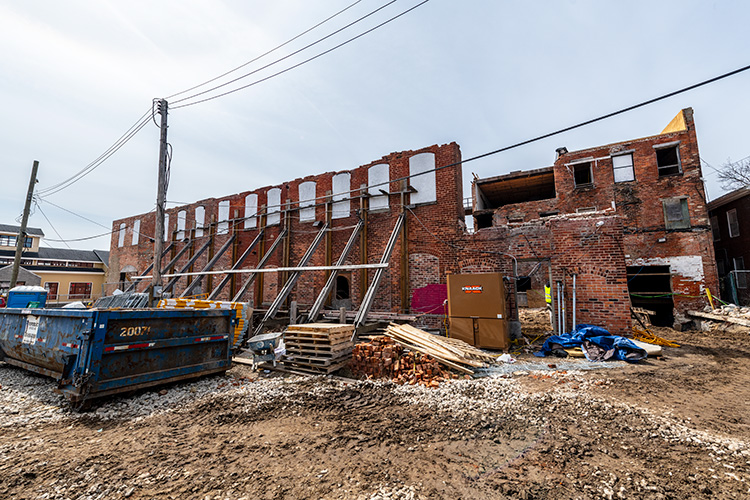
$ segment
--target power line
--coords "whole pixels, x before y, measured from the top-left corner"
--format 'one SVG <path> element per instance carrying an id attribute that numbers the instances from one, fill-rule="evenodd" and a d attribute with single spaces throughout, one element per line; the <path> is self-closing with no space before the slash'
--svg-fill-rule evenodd
<path id="1" fill-rule="evenodd" d="M 168 100 L 206 85 L 222 78 L 251 64 L 296 40 L 348 10 L 362 1 L 363 0 L 358 0 L 343 9 L 288 40 L 243 64 L 220 75 L 185 90 L 175 93 L 165 98 Z"/>
<path id="2" fill-rule="evenodd" d="M 69 178 L 58 183 L 38 191 L 39 197 L 45 197 L 56 193 L 70 186 L 90 173 L 97 168 L 121 148 L 129 141 L 147 124 L 150 119 L 151 110 L 149 109 L 114 143 L 98 157 L 78 172 Z"/>
<path id="3" fill-rule="evenodd" d="M 55 227 L 43 211 L 41 207 L 36 203 L 35 203 L 39 211 L 52 228 L 53 230 L 65 245 L 70 249 L 73 249 L 68 245 L 67 241 L 63 240 L 62 237 Z"/>
<path id="4" fill-rule="evenodd" d="M 64 242 L 62 243 L 70 242 L 74 242 L 85 241 L 94 239 L 106 236 L 109 236 L 114 233 L 120 230 L 114 230 L 116 231 L 111 231 L 97 235 L 86 237 L 74 239 L 69 239 L 65 240 L 61 239 L 55 239 L 45 238 L 46 241 L 59 242 Z"/>
<path id="5" fill-rule="evenodd" d="M 749 70 L 750 65 L 732 71 L 689 86 L 610 113 L 569 126 L 485 153 L 428 170 L 367 186 L 370 189 L 388 185 L 415 177 L 428 174 L 494 155 L 545 139 L 569 131 L 625 113 L 686 92 Z M 300 201 L 296 203 L 315 202 L 328 198 L 328 194 Z M 361 189 L 357 188 L 341 192 L 333 195 L 344 195 L 358 193 Z M 267 205 L 266 208 L 282 208 L 288 204 L 281 203 L 277 205 Z M 256 212 L 255 214 L 239 219 L 242 220 L 256 216 L 260 213 Z"/>
<path id="6" fill-rule="evenodd" d="M 37 199 L 39 200 L 71 214 L 82 219 L 104 228 L 109 229 L 111 228 L 86 217 L 65 208 L 51 202 L 45 199 L 39 198 Z"/>
<path id="7" fill-rule="evenodd" d="M 424 0 L 418 4 L 355 36 L 339 44 L 303 61 L 278 72 L 240 87 L 196 101 L 190 102 L 172 107 L 172 109 L 178 109 L 209 101 L 221 97 L 240 91 L 290 71 L 321 57 L 368 34 L 389 23 L 403 16 L 428 2 L 430 0 Z M 234 82 L 241 78 L 236 79 L 216 87 L 188 97 L 175 101 L 175 103 L 179 103 L 217 89 Z M 270 64 L 244 76 L 252 74 L 271 65 Z M 295 54 L 300 51 L 296 51 L 285 58 Z M 394 0 L 385 6 L 396 1 Z"/>
<path id="8" fill-rule="evenodd" d="M 219 89 L 236 82 L 270 67 L 312 47 L 356 24 L 371 16 L 390 5 L 398 0 L 392 0 L 376 9 L 327 35 L 295 51 L 250 72 L 221 84 L 197 93 L 174 101 L 173 104 L 183 102 Z"/>

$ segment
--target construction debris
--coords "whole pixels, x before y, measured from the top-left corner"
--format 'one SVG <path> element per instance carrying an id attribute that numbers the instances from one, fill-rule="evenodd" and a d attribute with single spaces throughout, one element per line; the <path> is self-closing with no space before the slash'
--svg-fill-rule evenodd
<path id="1" fill-rule="evenodd" d="M 349 367 L 353 374 L 359 378 L 390 378 L 400 384 L 421 385 L 432 387 L 438 387 L 442 381 L 455 377 L 450 371 L 442 369 L 438 361 L 428 355 L 405 350 L 404 346 L 387 336 L 376 336 L 369 342 L 358 344 L 354 349 Z"/>
<path id="2" fill-rule="evenodd" d="M 712 313 L 696 311 L 688 311 L 688 315 L 699 318 L 736 324 L 743 326 L 750 327 L 750 308 L 733 306 L 722 306 L 721 308 L 713 310 Z"/>
<path id="3" fill-rule="evenodd" d="M 354 331 L 354 326 L 343 324 L 310 323 L 306 324 L 290 325 L 285 332 L 284 340 L 287 352 L 282 361 L 285 366 L 308 373 L 319 374 L 330 374 L 346 365 L 350 358 L 353 346 L 351 339 Z"/>
<path id="4" fill-rule="evenodd" d="M 495 363 L 494 357 L 460 340 L 434 335 L 406 324 L 402 325 L 391 323 L 385 332 L 410 350 L 430 355 L 442 364 L 465 373 L 473 373 L 472 368 L 478 368 L 483 366 L 487 363 Z"/>

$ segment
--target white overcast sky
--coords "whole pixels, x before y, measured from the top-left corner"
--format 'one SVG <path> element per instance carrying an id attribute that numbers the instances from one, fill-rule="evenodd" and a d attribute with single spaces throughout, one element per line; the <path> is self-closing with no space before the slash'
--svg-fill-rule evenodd
<path id="1" fill-rule="evenodd" d="M 457 141 L 467 158 L 610 112 L 750 64 L 750 1 L 567 1 L 431 0 L 405 16 L 315 61 L 232 95 L 170 112 L 169 141 L 174 149 L 168 201 L 189 202 L 276 184 L 309 174 L 357 167 L 392 152 Z M 22 209 L 33 159 L 40 160 L 38 189 L 56 185 L 96 159 L 150 108 L 152 99 L 182 91 L 254 58 L 351 4 L 355 0 L 164 0 L 160 1 L 0 0 L 0 163 L 0 223 L 14 224 Z M 682 107 L 694 107 L 701 157 L 712 166 L 749 156 L 750 76 L 750 71 L 615 118 L 463 166 L 466 197 L 472 172 L 484 177 L 552 165 L 556 146 L 579 149 L 658 133 Z M 47 203 L 58 205 L 110 228 L 114 219 L 149 211 L 155 204 L 159 130 L 151 123 L 117 153 L 77 184 L 47 198 L 39 205 L 64 240 L 103 234 L 106 230 Z M 243 85 L 304 60 L 417 4 L 420 0 L 398 0 L 372 17 L 317 46 L 242 81 Z M 303 46 L 382 5 L 387 0 L 362 0 L 348 11 L 295 42 L 236 73 L 237 77 Z M 29 220 L 51 239 L 59 237 L 38 209 Z M 710 199 L 723 194 L 713 170 L 703 165 Z M 109 237 L 69 243 L 74 248 L 109 248 Z M 47 241 L 45 246 L 64 247 L 63 243 Z"/>

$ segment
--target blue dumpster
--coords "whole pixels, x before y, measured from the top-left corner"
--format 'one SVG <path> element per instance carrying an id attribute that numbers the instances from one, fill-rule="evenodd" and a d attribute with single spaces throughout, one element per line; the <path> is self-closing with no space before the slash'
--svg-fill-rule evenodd
<path id="1" fill-rule="evenodd" d="M 149 309 L 131 310 L 5 309 L 0 312 L 0 355 L 6 363 L 54 378 L 58 382 L 57 391 L 63 394 L 77 407 L 94 398 L 225 371 L 231 366 L 231 350 L 232 334 L 235 320 L 233 310 L 179 310 Z"/>
<path id="2" fill-rule="evenodd" d="M 37 286 L 17 286 L 8 291 L 7 308 L 25 308 L 29 307 L 40 308 L 45 308 L 47 297 L 47 291 L 45 288 Z"/>

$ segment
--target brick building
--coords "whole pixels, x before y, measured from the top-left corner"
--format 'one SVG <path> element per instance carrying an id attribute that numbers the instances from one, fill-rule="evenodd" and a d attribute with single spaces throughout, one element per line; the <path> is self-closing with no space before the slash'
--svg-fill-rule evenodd
<path id="1" fill-rule="evenodd" d="M 624 259 L 608 271 L 626 279 L 610 277 L 611 283 L 620 290 L 616 297 L 600 297 L 608 301 L 629 296 L 629 303 L 657 312 L 655 323 L 670 325 L 675 319 L 679 322 L 687 310 L 704 307 L 706 288 L 717 292 L 718 282 L 692 109 L 688 108 L 681 111 L 659 135 L 570 152 L 559 147 L 554 166 L 474 181 L 474 215 L 477 228 L 516 227 L 532 220 L 559 219 L 585 215 L 617 218 L 623 226 L 619 252 Z M 563 275 L 552 278 L 569 282 L 573 274 L 586 272 L 595 274 L 600 271 L 580 263 L 564 270 Z M 540 277 L 529 286 L 538 291 L 543 285 Z M 588 286 L 582 278 L 578 286 Z M 582 233 L 579 237 L 584 240 L 590 236 Z M 613 293 L 611 286 L 606 293 Z"/>
<path id="2" fill-rule="evenodd" d="M 750 304 L 750 290 L 748 286 L 748 275 L 746 266 L 750 265 L 750 188 L 741 188 L 722 196 L 708 203 L 709 216 L 713 232 L 713 241 L 719 278 L 721 282 L 721 295 L 724 299 L 740 305 Z"/>
<path id="3" fill-rule="evenodd" d="M 566 323 L 593 323 L 623 334 L 630 329 L 630 300 L 636 300 L 633 285 L 649 285 L 668 275 L 671 289 L 683 295 L 701 295 L 704 286 L 714 286 L 716 279 L 704 202 L 694 190 L 702 187 L 691 111 L 680 113 L 684 123 L 658 136 L 571 153 L 561 151 L 554 167 L 475 181 L 475 232 L 465 230 L 460 147 L 454 143 L 395 153 L 351 170 L 318 174 L 221 198 L 205 200 L 167 210 L 163 271 L 167 274 L 208 270 L 292 268 L 302 264 L 305 253 L 313 252 L 304 266 L 328 266 L 336 264 L 354 231 L 353 246 L 342 263 L 353 268 L 338 272 L 327 306 L 358 310 L 377 271 L 360 267 L 380 262 L 390 238 L 395 238 L 392 253 L 370 311 L 413 314 L 436 327 L 444 310 L 446 273 L 498 272 L 528 276 L 534 290 L 542 280 L 560 282 L 566 293 Z M 174 295 L 210 293 L 212 298 L 248 301 L 260 310 L 271 306 L 294 270 L 257 273 L 248 287 L 249 274 L 186 276 L 165 279 L 165 289 Z M 149 275 L 153 252 L 154 215 L 143 214 L 114 221 L 109 280 L 124 289 L 135 288 L 129 279 L 138 274 Z M 302 272 L 287 300 L 296 300 L 302 313 L 310 308 L 327 282 L 328 269 Z M 698 299 L 674 298 L 674 308 L 679 312 Z M 677 166 L 657 164 L 655 157 L 670 159 L 677 154 Z M 403 212 L 403 230 L 394 233 Z M 666 229 L 663 214 L 667 214 L 670 227 Z M 653 298 L 643 305 L 658 305 Z M 613 173 L 613 158 L 619 170 Z"/>

